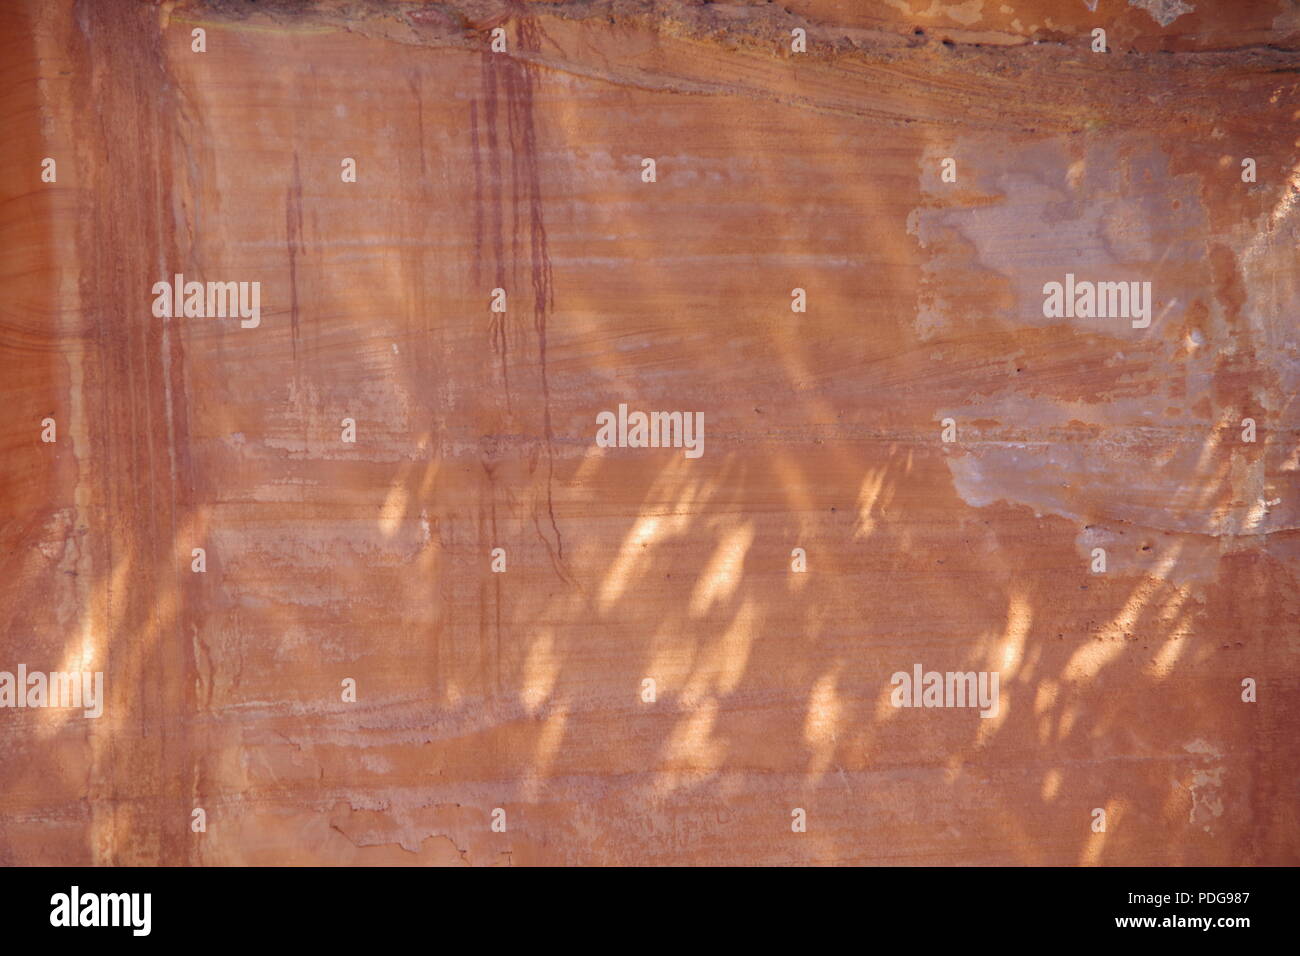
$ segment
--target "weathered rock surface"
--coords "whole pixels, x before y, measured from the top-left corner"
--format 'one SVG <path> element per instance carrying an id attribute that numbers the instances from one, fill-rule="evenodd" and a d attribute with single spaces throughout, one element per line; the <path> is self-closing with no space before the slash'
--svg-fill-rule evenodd
<path id="1" fill-rule="evenodd" d="M 0 709 L 0 863 L 800 863 L 1277 864 L 1298 862 L 1297 717 L 1300 426 L 1297 422 L 1300 181 L 1300 8 L 1290 0 L 1014 0 L 740 3 L 104 3 L 6 3 L 0 11 L 3 110 L 0 545 L 1 669 L 103 670 L 108 700 L 98 721 L 67 710 Z M 1154 320 L 1044 318 L 1042 285 L 1065 277 L 1152 282 Z M 890 675 L 918 664 L 937 671 L 999 671 L 1000 711 L 893 708 Z M 704 412 L 705 451 L 595 447 L 595 417 L 618 407 Z M 203 281 L 260 281 L 262 320 L 153 317 L 151 286 L 178 273 Z M 1109 54 L 1090 51 L 1093 28 L 1106 28 Z M 808 53 L 789 52 L 793 28 L 807 30 Z M 57 183 L 40 181 L 42 158 L 57 159 Z M 791 549 L 806 549 L 808 572 L 791 573 Z M 791 833 L 791 809 L 807 810 L 807 833 Z M 207 810 L 207 833 L 191 833 L 192 808 Z M 507 312 L 489 311 L 492 289 L 507 290 Z M 509 52 L 488 52 L 498 26 Z"/>

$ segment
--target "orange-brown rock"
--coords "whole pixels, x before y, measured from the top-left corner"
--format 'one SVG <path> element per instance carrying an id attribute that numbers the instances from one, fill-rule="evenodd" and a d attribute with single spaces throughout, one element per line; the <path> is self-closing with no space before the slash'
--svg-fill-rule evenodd
<path id="1" fill-rule="evenodd" d="M 1297 604 L 1300 9 L 1293 0 L 1071 0 L 449 3 L 27 2 L 0 8 L 3 112 L 0 494 L 0 670 L 103 671 L 106 699 L 98 720 L 67 709 L 0 709 L 0 862 L 85 864 L 600 863 L 1282 864 L 1298 862 Z M 1043 284 L 1078 279 L 1152 282 L 1152 322 L 1044 316 Z M 596 415 L 628 408 L 704 413 L 705 451 L 596 446 Z M 892 674 L 923 669 L 1000 674 L 998 713 L 892 706 Z M 202 282 L 260 282 L 260 320 L 154 315 L 154 284 L 178 274 Z"/>

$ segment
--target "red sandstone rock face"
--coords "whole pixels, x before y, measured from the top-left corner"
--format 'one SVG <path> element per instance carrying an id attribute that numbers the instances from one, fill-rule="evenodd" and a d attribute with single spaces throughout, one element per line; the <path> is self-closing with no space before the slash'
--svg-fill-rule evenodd
<path id="1" fill-rule="evenodd" d="M 0 15 L 4 109 L 3 482 L 0 669 L 104 671 L 105 715 L 1 708 L 0 859 L 7 863 L 803 863 L 1272 864 L 1297 862 L 1297 255 L 1300 150 L 1296 3 L 1190 0 L 737 3 L 154 4 L 121 1 L 8 5 Z M 1065 277 L 1152 282 L 1152 321 L 1044 317 L 1042 287 Z M 596 447 L 596 415 L 619 407 L 704 412 L 705 451 Z M 154 317 L 152 285 L 178 273 L 202 281 L 260 281 L 262 320 Z M 999 673 L 999 713 L 891 706 L 892 674 L 924 669 Z M 793 28 L 808 30 L 808 53 L 789 52 Z M 493 27 L 504 28 L 508 53 L 488 52 Z M 57 159 L 57 183 L 40 181 L 42 158 Z M 1089 50 L 1099 25 L 1112 52 Z"/>

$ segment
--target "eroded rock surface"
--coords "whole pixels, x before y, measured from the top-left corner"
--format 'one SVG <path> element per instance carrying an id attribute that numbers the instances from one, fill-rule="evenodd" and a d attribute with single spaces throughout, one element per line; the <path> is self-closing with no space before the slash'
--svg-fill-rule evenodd
<path id="1" fill-rule="evenodd" d="M 1300 429 L 1297 425 L 1300 8 L 1290 0 L 655 2 L 256 3 L 103 1 L 5 4 L 0 19 L 5 116 L 0 481 L 1 669 L 103 670 L 105 713 L 0 708 L 0 863 L 896 863 L 1295 864 Z M 596 447 L 596 414 L 619 407 L 704 412 L 706 451 Z M 1153 283 L 1153 321 L 1044 317 L 1042 287 L 1065 277 Z M 154 317 L 151 286 L 178 273 L 200 281 L 260 281 L 261 319 Z M 999 673 L 999 712 L 892 707 L 891 674 L 924 669 Z M 57 182 L 41 182 L 42 158 L 57 159 Z"/>

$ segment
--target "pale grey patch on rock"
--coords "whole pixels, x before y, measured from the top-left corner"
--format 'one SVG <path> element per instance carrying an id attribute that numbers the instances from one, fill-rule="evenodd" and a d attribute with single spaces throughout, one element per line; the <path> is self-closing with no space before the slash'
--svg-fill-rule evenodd
<path id="1" fill-rule="evenodd" d="M 1167 26 L 1181 16 L 1194 10 L 1192 5 L 1181 0 L 1129 0 L 1129 5 L 1147 11 L 1162 27 Z"/>

